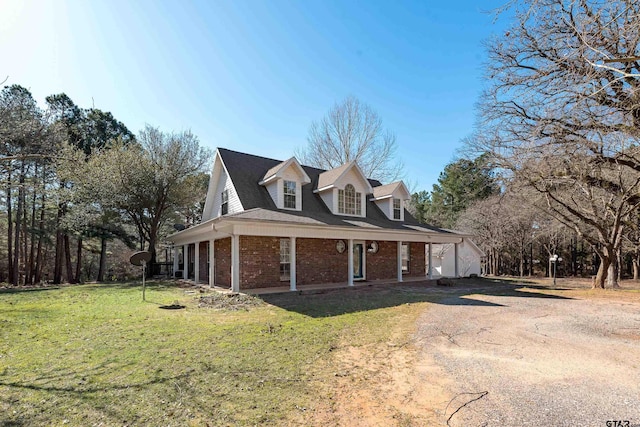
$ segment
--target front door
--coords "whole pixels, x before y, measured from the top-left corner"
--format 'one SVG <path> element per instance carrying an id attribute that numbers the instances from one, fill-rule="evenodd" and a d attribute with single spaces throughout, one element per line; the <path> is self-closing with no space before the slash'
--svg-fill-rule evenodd
<path id="1" fill-rule="evenodd" d="M 364 243 L 354 243 L 353 248 L 354 253 L 353 254 L 353 278 L 356 280 L 360 280 L 364 279 Z"/>

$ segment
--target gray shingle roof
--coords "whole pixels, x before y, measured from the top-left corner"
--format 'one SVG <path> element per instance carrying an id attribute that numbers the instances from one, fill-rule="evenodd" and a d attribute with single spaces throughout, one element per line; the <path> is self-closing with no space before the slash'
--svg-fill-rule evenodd
<path id="1" fill-rule="evenodd" d="M 395 182 L 390 184 L 378 186 L 373 188 L 374 192 L 373 193 L 374 198 L 377 198 L 387 196 L 392 194 L 395 189 L 401 183 L 397 182 Z"/>
<path id="2" fill-rule="evenodd" d="M 263 180 L 265 180 L 276 174 L 287 162 L 288 161 L 284 161 L 271 168 L 266 172 L 263 178 Z"/>
<path id="3" fill-rule="evenodd" d="M 353 162 L 349 162 L 344 164 L 337 168 L 321 172 L 318 178 L 317 188 L 320 189 L 334 184 L 337 179 L 351 166 Z"/>
<path id="4" fill-rule="evenodd" d="M 434 231 L 448 234 L 452 233 L 425 224 L 421 224 L 405 210 L 405 222 L 392 221 L 379 209 L 375 203 L 366 198 L 366 217 L 362 218 L 358 217 L 334 215 L 326 206 L 320 196 L 312 191 L 317 188 L 320 175 L 327 171 L 307 166 L 301 166 L 311 179 L 311 183 L 302 187 L 302 211 L 295 211 L 277 208 L 266 188 L 258 184 L 265 175 L 266 171 L 278 166 L 283 161 L 238 152 L 222 148 L 218 150 L 234 185 L 245 211 L 232 216 L 242 218 L 303 223 L 307 224 L 361 227 L 365 226 L 412 231 L 418 231 L 411 226 L 418 226 L 425 231 Z M 373 188 L 381 186 L 380 181 L 368 179 Z"/>

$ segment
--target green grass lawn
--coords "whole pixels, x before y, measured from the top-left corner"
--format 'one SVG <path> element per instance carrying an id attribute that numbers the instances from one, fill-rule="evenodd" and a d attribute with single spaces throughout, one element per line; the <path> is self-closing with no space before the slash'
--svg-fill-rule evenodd
<path id="1" fill-rule="evenodd" d="M 330 398 L 316 384 L 330 378 L 332 351 L 343 342 L 362 344 L 388 340 L 392 324 L 402 318 L 416 316 L 419 311 L 412 302 L 428 301 L 428 296 L 384 289 L 371 292 L 352 290 L 315 295 L 290 294 L 265 296 L 264 302 L 248 310 L 218 310 L 199 306 L 196 297 L 166 283 L 156 282 L 147 288 L 147 302 L 142 302 L 141 287 L 129 284 L 86 285 L 47 290 L 0 292 L 0 426 L 63 425 L 175 425 L 282 425 L 300 420 L 304 411 L 311 411 L 320 399 Z M 177 301 L 187 306 L 181 310 L 162 310 L 159 306 Z"/>

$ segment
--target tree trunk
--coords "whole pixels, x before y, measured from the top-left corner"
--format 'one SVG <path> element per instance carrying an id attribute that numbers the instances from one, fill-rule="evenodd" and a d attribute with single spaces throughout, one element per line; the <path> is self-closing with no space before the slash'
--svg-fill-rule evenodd
<path id="1" fill-rule="evenodd" d="M 604 289 L 608 274 L 610 265 L 612 264 L 612 258 L 611 256 L 613 252 L 611 248 L 604 247 L 602 255 L 598 254 L 600 260 L 600 264 L 593 284 L 593 288 Z"/>
<path id="2" fill-rule="evenodd" d="M 41 198 L 40 215 L 38 226 L 39 231 L 40 230 L 38 241 L 36 254 L 35 271 L 35 283 L 40 283 L 42 279 L 41 277 L 42 267 L 42 249 L 44 233 L 45 206 L 45 193 L 43 190 Z M 44 183 L 44 177 L 43 180 Z"/>
<path id="3" fill-rule="evenodd" d="M 621 265 L 620 262 L 620 254 L 619 250 L 616 250 L 610 264 L 608 268 L 607 283 L 608 288 L 619 288 L 619 281 Z"/>
<path id="4" fill-rule="evenodd" d="M 10 283 L 18 286 L 19 276 L 20 248 L 20 237 L 21 227 L 22 211 L 24 208 L 24 185 L 25 181 L 24 170 L 24 162 L 22 162 L 19 179 L 18 198 L 18 202 L 15 217 L 14 249 L 13 256 L 13 262 L 12 269 L 10 273 L 11 278 Z"/>
<path id="5" fill-rule="evenodd" d="M 34 282 L 35 274 L 36 252 L 36 206 L 37 196 L 35 187 L 33 191 L 33 196 L 31 199 L 31 239 L 29 251 L 29 265 L 27 268 L 27 276 L 26 280 L 31 286 Z M 38 170 L 37 165 L 36 167 L 36 173 Z"/>
<path id="6" fill-rule="evenodd" d="M 29 255 L 28 262 L 28 266 L 26 270 L 26 276 L 25 281 L 31 285 L 34 284 L 35 272 L 35 253 L 36 231 L 36 210 L 37 192 L 35 186 L 33 190 L 31 213 L 31 222 L 30 245 Z M 34 176 L 37 180 L 38 165 L 36 162 L 35 167 Z"/>
<path id="7" fill-rule="evenodd" d="M 66 269 L 67 275 L 67 281 L 70 283 L 75 283 L 73 275 L 73 270 L 71 261 L 70 244 L 69 234 L 64 234 L 63 238 Z"/>
<path id="8" fill-rule="evenodd" d="M 78 240 L 77 244 L 76 263 L 76 270 L 74 279 L 74 283 L 80 283 L 81 281 L 81 272 L 82 250 L 82 241 L 83 243 L 82 237 L 79 237 Z"/>
<path id="9" fill-rule="evenodd" d="M 12 245 L 13 231 L 12 208 L 11 178 L 11 162 L 9 162 L 7 177 L 6 197 L 8 226 L 7 231 L 7 239 L 8 259 L 7 263 L 8 275 L 8 280 L 11 284 L 12 277 L 13 267 L 13 249 Z"/>
<path id="10" fill-rule="evenodd" d="M 104 276 L 106 268 L 107 243 L 107 239 L 103 236 L 101 239 L 101 246 L 100 255 L 99 268 L 97 277 L 97 281 L 99 282 L 103 282 L 104 280 Z"/>
<path id="11" fill-rule="evenodd" d="M 640 267 L 640 250 L 636 250 L 636 251 L 632 259 L 633 271 L 633 280 L 637 280 L 639 279 Z"/>
<path id="12" fill-rule="evenodd" d="M 56 226 L 56 244 L 55 255 L 54 274 L 53 283 L 58 284 L 62 283 L 62 269 L 64 248 L 63 239 L 63 234 L 60 228 L 62 219 L 64 215 L 64 208 L 63 204 L 58 204 L 58 208 Z"/>
<path id="13" fill-rule="evenodd" d="M 572 238 L 571 243 L 571 247 L 572 267 L 572 271 L 573 277 L 577 277 L 578 273 L 578 259 L 577 252 L 578 238 L 577 236 L 574 238 Z"/>
<path id="14" fill-rule="evenodd" d="M 21 277 L 19 277 L 19 281 L 25 285 L 27 285 L 26 277 L 28 268 L 28 239 L 29 235 L 27 226 L 28 224 L 27 195 L 25 187 L 23 196 L 24 198 L 22 211 L 23 213 L 21 239 L 22 237 L 22 252 L 21 257 L 23 265 L 21 271 Z"/>
<path id="15" fill-rule="evenodd" d="M 43 259 L 47 259 L 48 254 L 49 252 L 49 248 L 48 246 L 44 246 L 42 250 L 41 255 L 38 255 Z M 39 262 L 37 274 L 38 279 L 42 278 L 42 274 L 44 267 L 44 262 Z M 48 281 L 48 273 L 47 276 L 43 279 Z"/>
<path id="16" fill-rule="evenodd" d="M 524 253 L 524 249 L 522 249 L 520 250 L 520 254 L 519 273 L 520 277 L 524 277 L 524 262 L 525 258 Z"/>
<path id="17" fill-rule="evenodd" d="M 622 251 L 622 247 L 618 247 L 617 255 L 618 267 L 619 265 L 617 277 L 618 284 L 620 284 L 622 280 L 624 261 Z"/>
<path id="18" fill-rule="evenodd" d="M 607 280 L 606 281 L 607 287 L 612 288 L 619 288 L 618 280 L 618 276 L 619 266 L 617 261 L 614 257 L 608 268 Z"/>
<path id="19" fill-rule="evenodd" d="M 594 289 L 604 289 L 608 271 L 608 266 L 611 262 L 608 260 L 602 259 L 596 275 L 594 279 L 593 286 Z"/>
<path id="20" fill-rule="evenodd" d="M 150 228 L 149 237 L 149 246 L 148 250 L 151 254 L 151 258 L 149 264 L 150 266 L 155 264 L 157 255 L 156 254 L 156 246 L 157 238 L 159 230 L 159 224 L 153 223 Z"/>
<path id="21" fill-rule="evenodd" d="M 533 245 L 533 241 L 531 242 L 530 253 L 530 257 L 529 272 L 529 276 L 533 276 L 534 274 L 533 268 L 534 264 Z"/>

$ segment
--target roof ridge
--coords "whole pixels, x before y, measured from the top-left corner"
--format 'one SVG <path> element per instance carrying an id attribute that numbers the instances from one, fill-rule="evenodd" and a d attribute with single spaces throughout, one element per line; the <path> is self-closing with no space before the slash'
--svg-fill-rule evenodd
<path id="1" fill-rule="evenodd" d="M 233 153 L 252 157 L 271 161 L 278 162 L 278 164 L 283 163 L 287 161 L 292 158 L 296 158 L 296 159 L 302 168 L 307 168 L 319 171 L 322 173 L 334 170 L 351 163 L 357 162 L 354 160 L 346 162 L 335 168 L 328 169 L 324 169 L 300 163 L 297 157 L 294 155 L 284 160 L 261 156 L 229 149 L 224 147 L 215 147 L 219 150 L 225 151 Z M 379 180 L 371 178 L 364 176 L 367 181 L 373 180 L 379 183 Z"/>

